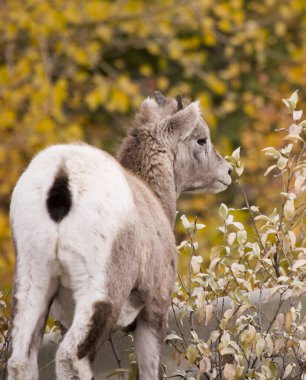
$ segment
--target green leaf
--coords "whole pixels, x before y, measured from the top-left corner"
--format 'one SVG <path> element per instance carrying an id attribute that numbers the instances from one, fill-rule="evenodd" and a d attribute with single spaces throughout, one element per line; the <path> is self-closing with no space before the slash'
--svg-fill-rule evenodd
<path id="1" fill-rule="evenodd" d="M 239 160 L 240 160 L 240 151 L 241 147 L 238 147 L 237 149 L 233 151 L 232 156 L 236 161 Z"/>
<path id="2" fill-rule="evenodd" d="M 234 168 L 236 172 L 239 177 L 241 176 L 244 170 L 244 166 L 241 162 L 240 165 L 235 167 L 236 168 Z"/>
<path id="3" fill-rule="evenodd" d="M 285 169 L 287 165 L 288 159 L 282 156 L 282 157 L 279 158 L 277 163 L 277 167 L 281 170 Z"/>
<path id="4" fill-rule="evenodd" d="M 191 265 L 193 273 L 195 274 L 199 273 L 201 268 L 201 264 L 203 261 L 203 260 L 202 256 L 192 256 L 191 261 Z"/>
<path id="5" fill-rule="evenodd" d="M 289 97 L 291 98 L 283 99 L 282 100 L 282 101 L 288 109 L 292 111 L 292 113 L 295 109 L 298 101 L 298 90 L 297 90 Z"/>
<path id="6" fill-rule="evenodd" d="M 295 214 L 295 210 L 294 201 L 293 199 L 288 199 L 285 204 L 284 209 L 284 215 L 287 221 L 291 221 L 293 218 Z"/>
<path id="7" fill-rule="evenodd" d="M 227 206 L 223 203 L 222 203 L 219 208 L 219 215 L 225 220 L 226 220 L 229 214 L 229 210 Z"/>
<path id="8" fill-rule="evenodd" d="M 299 141 L 303 142 L 304 144 L 304 142 L 303 138 L 296 134 L 290 134 L 286 136 L 283 139 L 283 140 L 290 141 L 294 143 L 298 142 Z"/>
<path id="9" fill-rule="evenodd" d="M 133 361 L 130 366 L 129 375 L 129 380 L 137 380 L 138 372 L 138 367 L 136 362 L 134 361 Z"/>
<path id="10" fill-rule="evenodd" d="M 301 110 L 295 110 L 293 113 L 293 120 L 296 121 L 300 120 L 303 114 L 303 111 Z"/>
<path id="11" fill-rule="evenodd" d="M 298 259 L 300 260 L 296 260 L 293 265 L 292 267 L 292 271 L 295 271 L 293 272 L 297 271 L 298 268 L 306 268 L 306 260 L 304 259 Z"/>
<path id="12" fill-rule="evenodd" d="M 237 239 L 239 244 L 241 245 L 245 243 L 247 239 L 247 233 L 244 229 L 243 231 L 238 231 L 237 234 Z"/>
<path id="13" fill-rule="evenodd" d="M 264 350 L 265 346 L 265 339 L 263 337 L 259 337 L 259 338 L 256 343 L 256 354 L 257 358 L 259 358 Z"/>
<path id="14" fill-rule="evenodd" d="M 268 147 L 261 150 L 266 153 L 265 154 L 265 155 L 270 156 L 272 156 L 274 158 L 279 158 L 281 157 L 281 153 L 276 149 L 273 147 Z"/>
<path id="15" fill-rule="evenodd" d="M 168 334 L 165 338 L 165 342 L 167 342 L 173 340 L 178 340 L 182 341 L 182 338 L 175 334 Z"/>
<path id="16" fill-rule="evenodd" d="M 185 229 L 189 229 L 193 227 L 195 225 L 192 223 L 190 223 L 186 216 L 187 215 L 182 215 L 180 218 Z"/>
<path id="17" fill-rule="evenodd" d="M 264 176 L 266 176 L 273 170 L 277 167 L 277 165 L 273 165 L 271 166 L 265 171 Z"/>
<path id="18" fill-rule="evenodd" d="M 114 370 L 106 376 L 106 378 L 110 378 L 114 376 L 119 376 L 129 372 L 128 369 L 120 368 Z"/>

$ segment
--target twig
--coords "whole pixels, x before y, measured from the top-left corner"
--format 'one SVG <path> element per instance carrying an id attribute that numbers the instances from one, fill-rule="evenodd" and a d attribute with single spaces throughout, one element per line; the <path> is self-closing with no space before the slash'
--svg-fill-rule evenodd
<path id="1" fill-rule="evenodd" d="M 118 368 L 121 368 L 121 361 L 119 356 L 114 345 L 111 334 L 108 339 L 110 343 L 115 357 L 117 362 Z"/>
<path id="2" fill-rule="evenodd" d="M 51 361 L 39 369 L 39 372 L 43 371 L 44 369 L 48 367 L 52 364 L 55 363 L 55 359 Z"/>
<path id="3" fill-rule="evenodd" d="M 186 347 L 185 348 L 189 345 L 188 344 L 184 335 L 181 329 L 177 319 L 175 310 L 174 309 L 174 305 L 172 301 L 171 300 L 171 305 L 173 312 L 174 317 L 176 325 L 179 331 L 179 333 L 180 333 L 184 343 L 185 343 Z"/>
<path id="4" fill-rule="evenodd" d="M 187 234 L 191 245 L 191 249 L 189 261 L 189 277 L 188 286 L 189 292 L 188 291 L 189 298 L 191 295 L 191 283 L 192 275 L 191 277 L 192 271 L 191 264 L 193 255 L 196 255 L 196 250 L 194 246 L 194 237 L 196 232 L 196 228 L 197 218 L 195 218 L 194 225 L 193 233 L 191 237 L 191 235 L 189 229 L 187 229 Z"/>
<path id="5" fill-rule="evenodd" d="M 246 193 L 240 181 L 238 179 L 238 184 L 243 194 L 250 217 L 259 242 L 266 256 L 267 252 L 266 249 L 263 244 L 258 230 L 248 201 Z M 278 283 L 277 279 L 268 271 L 263 261 L 259 259 L 264 269 L 271 278 L 277 283 Z M 277 273 L 276 271 L 276 274 L 279 273 L 279 269 Z M 280 274 L 276 276 L 279 277 L 280 275 Z"/>
<path id="6" fill-rule="evenodd" d="M 187 294 L 189 297 L 190 295 L 185 285 L 179 272 L 178 270 L 177 275 L 178 273 L 178 277 L 183 288 Z"/>

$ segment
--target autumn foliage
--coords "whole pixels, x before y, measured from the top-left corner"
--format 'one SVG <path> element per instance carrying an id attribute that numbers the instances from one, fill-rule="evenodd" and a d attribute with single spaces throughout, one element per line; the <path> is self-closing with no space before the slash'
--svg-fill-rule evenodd
<path id="1" fill-rule="evenodd" d="M 278 149 L 270 145 L 261 151 L 272 159 L 272 163 L 262 175 L 267 183 L 269 177 L 279 185 L 279 193 L 273 193 L 278 202 L 277 208 L 270 208 L 268 214 L 254 204 L 250 203 L 243 184 L 243 173 L 247 168 L 240 156 L 240 148 L 236 149 L 227 159 L 232 164 L 237 176 L 236 182 L 241 190 L 236 194 L 242 198 L 244 205 L 242 209 L 229 208 L 223 202 L 218 209 L 221 223 L 217 228 L 223 239 L 223 243 L 212 246 L 210 250 L 210 263 L 206 269 L 203 265 L 203 255 L 195 238 L 205 226 L 188 220 L 185 215 L 180 216 L 188 238 L 179 245 L 179 255 L 189 259 L 187 270 L 180 272 L 172 301 L 172 307 L 176 323 L 175 331 L 168 335 L 167 340 L 174 347 L 178 365 L 178 373 L 185 379 L 222 379 L 226 380 L 243 379 L 269 380 L 280 379 L 305 379 L 306 335 L 305 297 L 306 251 L 305 219 L 306 211 L 305 199 L 306 183 L 306 157 L 305 144 L 306 120 L 301 120 L 303 112 L 297 108 L 298 92 L 296 91 L 287 99 L 282 99 L 293 120 L 289 127 L 275 132 L 284 146 Z M 206 338 L 197 333 L 206 329 L 210 332 Z M 264 307 L 269 302 L 271 307 Z"/>
<path id="2" fill-rule="evenodd" d="M 271 132 L 274 128 L 282 129 L 286 122 L 278 99 L 288 96 L 294 89 L 306 87 L 306 48 L 305 44 L 306 24 L 306 4 L 304 0 L 223 1 L 199 0 L 189 2 L 168 0 L 149 2 L 142 1 L 60 0 L 5 0 L 0 2 L 0 179 L 0 266 L 1 286 L 11 283 L 13 266 L 13 253 L 8 220 L 10 194 L 17 179 L 35 153 L 49 144 L 74 141 L 81 139 L 114 153 L 130 122 L 131 117 L 142 99 L 158 89 L 172 96 L 182 93 L 200 101 L 219 149 L 226 156 L 239 145 L 248 170 L 245 177 L 245 188 L 250 200 L 264 209 L 275 202 L 273 186 L 263 194 L 264 182 L 260 174 L 266 163 L 258 151 L 265 146 L 277 146 L 279 140 Z M 215 222 L 216 214 L 211 212 L 223 200 L 239 208 L 241 201 L 234 195 L 237 190 L 234 186 L 229 192 L 216 196 L 185 197 L 180 204 L 180 210 Z M 220 239 L 216 230 L 208 225 L 206 235 L 202 238 L 203 250 Z M 300 92 L 301 109 L 305 108 L 305 92 Z"/>
<path id="3" fill-rule="evenodd" d="M 214 300 L 228 295 L 235 300 L 235 307 L 224 312 L 216 332 L 206 341 L 195 334 L 186 337 L 173 334 L 168 338 L 188 361 L 194 377 L 213 375 L 217 378 L 233 379 L 248 375 L 258 379 L 299 377 L 303 368 L 289 362 L 295 356 L 302 363 L 306 350 L 305 324 L 299 303 L 295 303 L 287 314 L 277 314 L 270 324 L 269 331 L 260 331 L 255 322 L 253 309 L 243 292 L 259 289 L 262 282 L 268 287 L 276 287 L 282 298 L 301 295 L 305 289 L 305 192 L 305 168 L 299 167 L 305 154 L 305 142 L 299 140 L 303 129 L 301 110 L 306 110 L 306 0 L 158 0 L 154 1 L 118 0 L 1 0 L 0 6 L 0 289 L 5 291 L 0 301 L 0 333 L 9 325 L 5 303 L 9 298 L 14 258 L 8 218 L 10 197 L 14 184 L 35 153 L 51 144 L 82 140 L 114 153 L 131 122 L 133 114 L 142 100 L 157 89 L 173 97 L 180 93 L 199 100 L 219 151 L 226 155 L 235 168 L 238 180 L 227 192 L 217 195 L 184 196 L 178 205 L 179 211 L 188 214 L 177 227 L 178 241 L 188 239 L 180 245 L 180 276 L 173 302 L 187 319 L 196 310 L 204 322 L 213 316 Z M 198 251 L 193 234 L 204 220 L 206 226 L 202 233 L 197 233 Z M 273 359 L 286 356 L 286 365 L 281 367 L 274 365 Z M 221 362 L 223 354 L 231 357 L 231 362 Z M 299 94 L 299 109 L 295 105 Z M 196 216 L 198 222 L 188 222 Z M 222 223 L 218 231 L 219 217 Z"/>

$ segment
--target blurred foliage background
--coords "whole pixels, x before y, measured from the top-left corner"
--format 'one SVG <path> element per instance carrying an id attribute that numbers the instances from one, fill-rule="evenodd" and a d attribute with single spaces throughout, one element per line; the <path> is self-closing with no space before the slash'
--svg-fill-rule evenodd
<path id="1" fill-rule="evenodd" d="M 250 202 L 270 211 L 278 202 L 272 187 L 279 187 L 277 180 L 272 183 L 262 175 L 267 165 L 265 156 L 259 149 L 270 145 L 277 146 L 281 140 L 272 130 L 287 126 L 288 120 L 280 99 L 290 95 L 293 90 L 300 89 L 300 108 L 305 109 L 306 77 L 306 0 L 175 0 L 134 1 L 130 0 L 0 0 L 0 280 L 1 286 L 11 282 L 13 269 L 13 250 L 9 229 L 8 214 L 11 191 L 18 178 L 35 153 L 47 145 L 82 140 L 115 154 L 117 148 L 128 127 L 132 125 L 132 117 L 143 99 L 158 89 L 170 97 L 181 93 L 200 100 L 218 150 L 225 155 L 241 144 L 243 158 L 246 164 L 245 186 Z M 243 197 L 234 185 L 227 192 L 216 195 L 185 195 L 177 208 L 188 215 L 195 215 L 207 225 L 202 237 L 203 253 L 220 238 L 216 230 L 217 208 L 221 201 L 236 207 L 243 207 Z"/>

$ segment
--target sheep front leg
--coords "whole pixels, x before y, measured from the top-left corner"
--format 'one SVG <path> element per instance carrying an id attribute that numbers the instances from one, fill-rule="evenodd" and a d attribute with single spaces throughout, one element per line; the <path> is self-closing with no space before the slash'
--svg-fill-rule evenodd
<path id="1" fill-rule="evenodd" d="M 157 309 L 143 309 L 137 319 L 137 326 L 134 333 L 135 343 L 136 358 L 138 366 L 138 380 L 156 380 L 160 378 L 159 373 L 160 355 L 163 341 L 166 334 L 168 315 L 167 310 L 168 306 Z"/>

